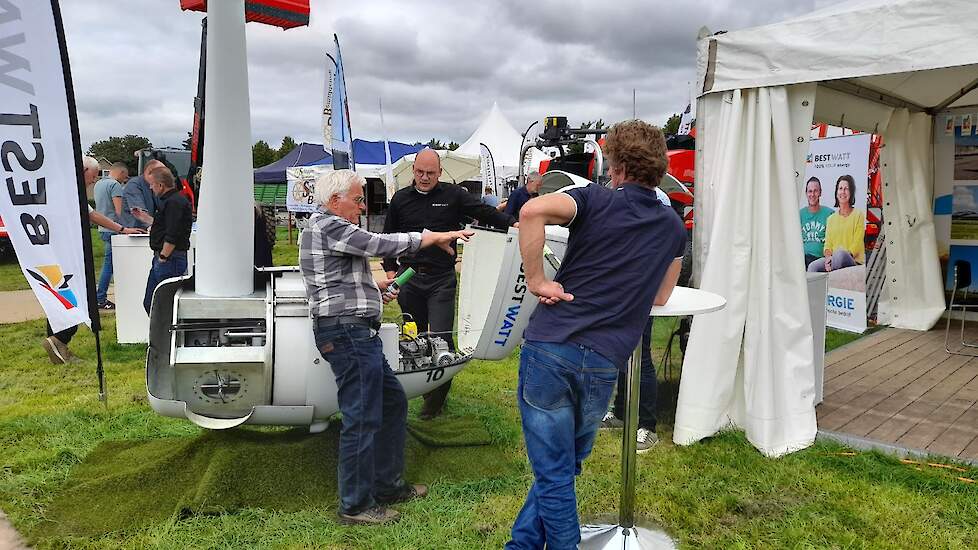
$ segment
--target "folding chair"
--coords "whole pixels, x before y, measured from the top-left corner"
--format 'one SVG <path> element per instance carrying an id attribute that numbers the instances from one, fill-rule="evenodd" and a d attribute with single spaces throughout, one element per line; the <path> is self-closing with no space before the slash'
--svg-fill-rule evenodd
<path id="1" fill-rule="evenodd" d="M 969 288 L 971 284 L 971 263 L 965 260 L 955 260 L 953 268 L 953 284 L 948 309 L 945 333 L 945 349 L 949 354 L 969 356 L 978 356 L 978 352 L 970 353 L 963 350 L 952 351 L 949 346 L 949 333 L 951 321 L 955 310 L 961 310 L 960 345 L 966 348 L 978 348 L 978 342 L 965 342 L 964 335 L 967 314 L 968 310 L 978 309 L 978 297 L 969 296 Z M 963 296 L 958 300 L 958 289 L 963 290 Z"/>

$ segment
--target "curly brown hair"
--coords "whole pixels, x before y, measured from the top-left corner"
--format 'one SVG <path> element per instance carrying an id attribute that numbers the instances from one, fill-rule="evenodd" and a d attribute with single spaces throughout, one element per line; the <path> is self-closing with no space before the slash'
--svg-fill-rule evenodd
<path id="1" fill-rule="evenodd" d="M 640 120 L 629 120 L 614 125 L 610 129 L 605 139 L 603 151 L 609 158 L 612 164 L 625 170 L 628 180 L 650 187 L 658 186 L 668 166 L 667 148 L 664 136 L 660 129 Z"/>

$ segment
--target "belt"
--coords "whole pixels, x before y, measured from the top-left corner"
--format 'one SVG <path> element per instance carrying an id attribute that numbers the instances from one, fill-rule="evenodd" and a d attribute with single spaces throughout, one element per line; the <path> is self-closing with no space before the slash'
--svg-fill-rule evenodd
<path id="1" fill-rule="evenodd" d="M 365 326 L 379 331 L 380 325 L 380 321 L 356 316 L 324 316 L 315 318 L 314 322 L 316 327 L 325 327 L 349 324 Z"/>
<path id="2" fill-rule="evenodd" d="M 454 273 L 454 267 L 446 268 L 435 268 L 428 266 L 403 266 L 404 268 L 411 267 L 418 273 L 424 275 L 441 275 L 450 273 Z"/>

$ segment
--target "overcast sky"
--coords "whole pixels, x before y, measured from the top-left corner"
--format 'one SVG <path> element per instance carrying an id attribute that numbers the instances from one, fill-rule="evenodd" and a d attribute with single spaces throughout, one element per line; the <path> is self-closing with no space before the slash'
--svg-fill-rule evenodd
<path id="1" fill-rule="evenodd" d="M 252 135 L 277 147 L 286 134 L 298 141 L 322 142 L 320 121 L 324 74 L 324 52 L 331 51 L 333 32 L 340 36 L 354 138 L 381 139 L 378 99 L 383 99 L 388 138 L 399 141 L 466 140 L 495 100 L 518 132 L 547 115 L 564 115 L 573 123 L 600 118 L 609 123 L 632 117 L 632 90 L 636 89 L 638 117 L 658 125 L 687 105 L 690 84 L 695 78 L 695 39 L 699 28 L 733 30 L 775 22 L 832 4 L 840 0 L 695 0 L 667 2 L 646 0 L 611 1 L 543 0 L 457 1 L 311 0 L 310 26 L 286 31 L 250 22 L 247 29 Z M 84 148 L 110 135 L 140 134 L 159 146 L 179 146 L 192 124 L 202 13 L 180 11 L 179 0 L 61 0 Z"/>

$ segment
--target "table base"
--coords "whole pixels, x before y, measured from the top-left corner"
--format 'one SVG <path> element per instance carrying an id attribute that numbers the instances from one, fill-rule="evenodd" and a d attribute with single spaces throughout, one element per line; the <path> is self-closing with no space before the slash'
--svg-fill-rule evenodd
<path id="1" fill-rule="evenodd" d="M 625 528 L 619 525 L 581 525 L 581 541 L 578 549 L 585 550 L 609 550 L 613 549 L 644 550 L 672 550 L 677 548 L 676 544 L 665 532 L 638 527 Z"/>

